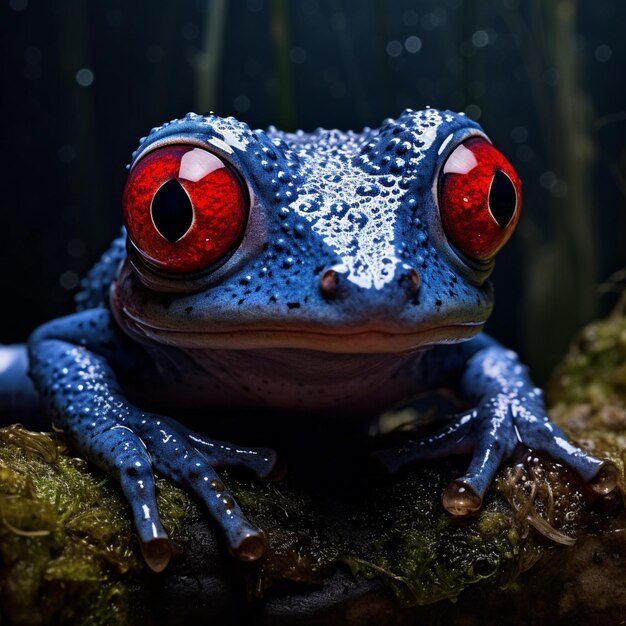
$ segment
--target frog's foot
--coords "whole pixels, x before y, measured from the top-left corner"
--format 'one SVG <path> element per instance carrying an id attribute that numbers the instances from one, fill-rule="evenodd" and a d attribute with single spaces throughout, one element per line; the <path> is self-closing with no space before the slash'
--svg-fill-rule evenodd
<path id="1" fill-rule="evenodd" d="M 244 447 L 203 437 L 188 430 L 170 418 L 141 412 L 131 405 L 122 405 L 115 416 L 105 417 L 92 410 L 86 438 L 73 436 L 72 420 L 67 425 L 67 431 L 77 448 L 102 468 L 117 478 L 130 505 L 145 561 L 152 570 L 158 572 L 166 567 L 171 557 L 170 541 L 159 519 L 153 470 L 194 493 L 203 503 L 224 534 L 229 549 L 236 558 L 248 561 L 260 558 L 266 549 L 266 539 L 264 533 L 249 522 L 213 467 L 229 467 L 245 468 L 260 478 L 268 477 L 275 465 L 276 455 L 270 449 Z"/>
<path id="2" fill-rule="evenodd" d="M 166 567 L 171 557 L 171 545 L 167 534 L 160 522 L 157 505 L 153 469 L 165 477 L 193 492 L 204 504 L 224 534 L 231 553 L 240 560 L 255 560 L 262 556 L 267 545 L 264 533 L 249 522 L 213 467 L 235 467 L 248 469 L 261 479 L 267 477 L 274 467 L 276 456 L 273 451 L 261 448 L 247 448 L 224 442 L 206 438 L 189 431 L 173 420 L 163 416 L 141 413 L 128 406 L 114 418 L 96 418 L 91 423 L 87 442 L 72 437 L 71 422 L 68 432 L 78 449 L 104 469 L 116 476 L 130 505 L 145 561 L 152 570 L 158 572 Z"/>
<path id="3" fill-rule="evenodd" d="M 201 500 L 221 529 L 225 537 L 230 551 L 237 559 L 249 561 L 260 558 L 266 550 L 266 540 L 264 533 L 249 522 L 216 472 L 214 467 L 243 468 L 252 472 L 259 478 L 267 478 L 275 467 L 276 455 L 274 451 L 262 448 L 248 448 L 204 437 L 189 430 L 168 417 L 143 415 L 135 417 L 126 417 L 125 424 L 149 453 L 154 469 L 167 478 L 189 489 Z M 145 476 L 127 470 L 126 475 L 120 472 L 120 481 L 133 510 L 143 513 L 147 517 L 149 511 L 157 511 L 153 490 L 144 490 Z M 156 544 L 157 558 L 153 549 L 152 528 L 143 529 L 145 519 L 135 513 L 136 526 L 141 539 L 146 560 L 153 569 L 163 569 L 164 565 L 159 567 L 159 558 L 169 559 L 166 549 Z M 149 517 L 156 518 L 156 512 Z"/>
<path id="4" fill-rule="evenodd" d="M 536 389 L 530 399 L 531 411 L 520 402 L 530 398 L 513 398 L 504 394 L 498 394 L 483 401 L 477 408 L 454 417 L 438 432 L 421 438 L 409 439 L 399 448 L 380 451 L 374 454 L 391 473 L 405 466 L 417 462 L 430 460 L 454 454 L 464 454 L 472 451 L 472 459 L 465 475 L 451 482 L 444 491 L 442 498 L 443 505 L 452 515 L 467 515 L 480 510 L 484 496 L 501 464 L 510 457 L 518 443 L 533 450 L 543 452 L 574 469 L 597 493 L 604 495 L 613 490 L 617 483 L 618 473 L 616 467 L 610 462 L 596 458 L 570 443 L 565 435 L 540 412 L 534 412 L 532 408 L 538 409 L 543 406 L 535 397 L 540 392 Z"/>
<path id="5" fill-rule="evenodd" d="M 128 340 L 113 323 L 108 310 L 91 310 L 51 322 L 35 331 L 30 340 L 30 372 L 37 387 L 43 391 L 47 402 L 67 437 L 82 455 L 118 480 L 129 503 L 146 562 L 155 572 L 164 569 L 171 558 L 171 545 L 158 515 L 153 470 L 193 492 L 205 505 L 225 536 L 230 550 L 240 560 L 255 560 L 264 553 L 266 542 L 263 532 L 249 522 L 215 471 L 214 467 L 242 467 L 261 478 L 268 477 L 275 464 L 275 452 L 260 448 L 246 448 L 199 436 L 167 417 L 143 411 L 127 400 L 111 364 L 115 362 L 120 369 L 135 376 L 142 371 L 150 373 L 151 363 L 143 352 Z M 75 332 L 80 333 L 80 345 L 76 345 Z"/>

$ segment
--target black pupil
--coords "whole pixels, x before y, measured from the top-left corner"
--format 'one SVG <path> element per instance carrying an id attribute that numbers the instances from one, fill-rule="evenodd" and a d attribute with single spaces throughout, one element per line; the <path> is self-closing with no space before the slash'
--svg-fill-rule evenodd
<path id="1" fill-rule="evenodd" d="M 160 234 L 171 243 L 180 239 L 189 229 L 193 221 L 193 208 L 188 195 L 177 180 L 171 179 L 157 190 L 153 198 L 151 208 L 153 222 Z"/>
<path id="2" fill-rule="evenodd" d="M 499 169 L 494 176 L 489 194 L 489 208 L 491 213 L 501 228 L 505 228 L 515 213 L 516 203 L 516 190 L 510 178 Z"/>

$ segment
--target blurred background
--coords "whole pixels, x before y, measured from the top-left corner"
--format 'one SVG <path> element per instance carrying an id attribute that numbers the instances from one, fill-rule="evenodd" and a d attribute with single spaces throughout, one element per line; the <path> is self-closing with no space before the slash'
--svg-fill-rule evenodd
<path id="1" fill-rule="evenodd" d="M 2 50 L 2 160 L 0 221 L 2 272 L 0 342 L 21 341 L 41 321 L 69 312 L 79 280 L 120 229 L 120 199 L 130 155 L 140 138 L 153 126 L 192 110 L 235 116 L 254 127 L 359 129 L 398 115 L 406 107 L 418 109 L 428 105 L 462 111 L 479 122 L 513 164 L 524 182 L 525 209 L 518 232 L 499 256 L 496 269 L 496 309 L 488 327 L 491 334 L 521 352 L 540 381 L 547 375 L 579 326 L 611 308 L 624 281 L 619 272 L 626 269 L 626 4 L 618 0 L 393 0 L 237 0 L 133 0 L 2 0 L 0 31 Z"/>

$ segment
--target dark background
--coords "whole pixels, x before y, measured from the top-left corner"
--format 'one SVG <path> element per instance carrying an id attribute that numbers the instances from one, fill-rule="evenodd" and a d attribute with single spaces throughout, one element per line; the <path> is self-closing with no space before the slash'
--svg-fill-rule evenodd
<path id="1" fill-rule="evenodd" d="M 626 267 L 626 3 L 616 0 L 502 0 L 397 0 L 393 2 L 332 0 L 162 1 L 70 0 L 66 1 L 2 0 L 0 35 L 2 50 L 2 173 L 0 179 L 2 254 L 2 296 L 0 341 L 22 341 L 39 322 L 69 312 L 78 281 L 121 227 L 120 198 L 125 178 L 125 166 L 140 137 L 153 126 L 192 110 L 235 116 L 258 128 L 273 124 L 284 129 L 326 127 L 359 129 L 400 113 L 403 108 L 431 106 L 459 110 L 480 121 L 496 145 L 507 155 L 524 181 L 525 211 L 518 232 L 499 257 L 495 274 L 497 301 L 489 332 L 523 353 L 540 379 L 547 374 L 579 325 L 609 310 L 617 296 L 602 293 L 610 276 Z"/>

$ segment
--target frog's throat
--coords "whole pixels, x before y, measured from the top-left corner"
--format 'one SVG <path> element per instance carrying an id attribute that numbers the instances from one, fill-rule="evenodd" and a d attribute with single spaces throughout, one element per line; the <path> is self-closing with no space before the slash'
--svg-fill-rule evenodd
<path id="1" fill-rule="evenodd" d="M 166 328 L 135 318 L 126 307 L 117 310 L 114 306 L 113 311 L 118 323 L 126 333 L 143 342 L 154 342 L 183 349 L 240 350 L 284 348 L 302 350 L 311 350 L 332 353 L 362 354 L 371 353 L 405 353 L 427 348 L 434 345 L 456 343 L 469 340 L 481 331 L 484 325 L 484 321 L 471 321 L 431 327 L 417 328 L 408 332 L 396 332 L 374 328 L 346 331 L 320 331 L 308 328 L 237 328 L 215 331 L 203 330 L 195 331 Z"/>

